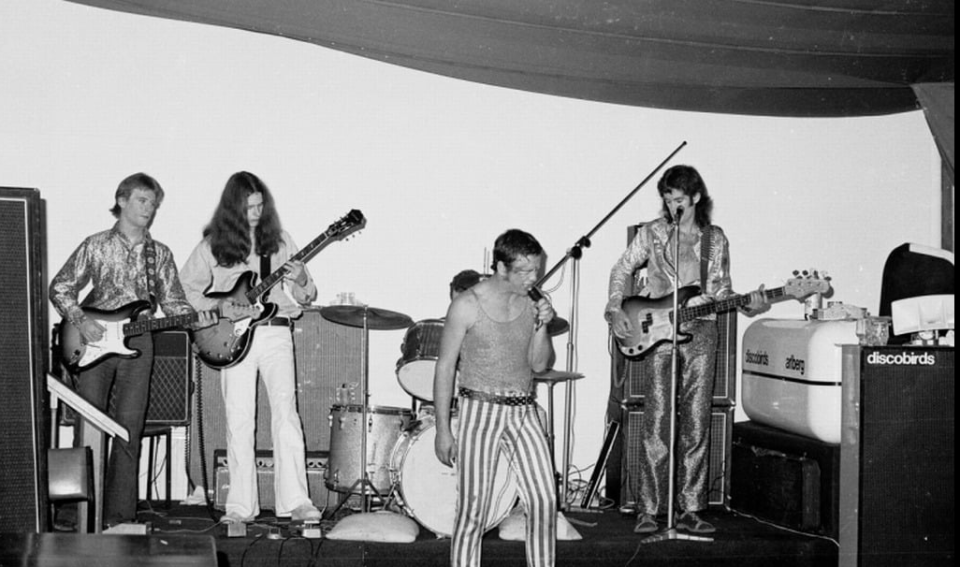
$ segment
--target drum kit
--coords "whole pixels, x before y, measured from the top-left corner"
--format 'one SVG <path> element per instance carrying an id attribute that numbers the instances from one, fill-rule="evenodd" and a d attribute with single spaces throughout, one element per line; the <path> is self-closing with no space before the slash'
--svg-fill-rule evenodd
<path id="1" fill-rule="evenodd" d="M 321 316 L 334 323 L 363 329 L 361 336 L 362 369 L 360 387 L 361 404 L 336 404 L 331 407 L 330 420 L 331 430 L 329 459 L 324 481 L 329 489 L 345 495 L 361 495 L 361 512 L 367 513 L 373 496 L 388 504 L 394 497 L 406 514 L 439 536 L 448 538 L 453 532 L 456 497 L 456 469 L 441 464 L 434 453 L 435 419 L 432 412 L 434 371 L 439 354 L 444 322 L 440 319 L 426 319 L 415 323 L 407 315 L 375 307 L 352 305 L 335 305 L 320 309 Z M 416 416 L 411 409 L 369 405 L 369 330 L 395 330 L 406 329 L 395 371 L 401 388 L 421 404 Z M 509 514 L 518 497 L 517 483 L 508 467 L 500 467 L 493 482 L 497 497 L 491 508 L 487 528 L 495 526 Z M 579 375 L 549 371 L 535 376 L 536 382 L 549 384 L 550 392 L 548 436 L 552 447 L 552 388 L 559 381 L 576 379 Z M 566 332 L 570 327 L 563 319 L 555 318 L 547 327 L 552 337 Z M 455 434 L 458 421 L 455 407 L 450 421 Z"/>

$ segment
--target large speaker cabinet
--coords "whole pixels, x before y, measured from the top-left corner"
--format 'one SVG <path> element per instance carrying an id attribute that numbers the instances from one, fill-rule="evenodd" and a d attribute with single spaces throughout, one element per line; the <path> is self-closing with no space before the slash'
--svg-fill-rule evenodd
<path id="1" fill-rule="evenodd" d="M 319 308 L 307 308 L 294 325 L 293 336 L 295 354 L 298 409 L 302 420 L 307 452 L 330 451 L 330 408 L 337 403 L 360 403 L 360 400 L 337 400 L 338 389 L 358 396 L 362 370 L 361 329 L 337 324 L 322 318 Z M 206 488 L 212 492 L 215 486 L 213 453 L 216 449 L 226 449 L 226 427 L 222 395 L 220 389 L 220 373 L 197 360 L 197 383 L 194 392 L 194 408 L 190 430 L 189 472 L 191 482 L 196 486 L 204 486 L 202 470 L 206 469 Z M 259 381 L 256 444 L 258 450 L 272 450 L 269 404 L 264 386 Z"/>
<path id="2" fill-rule="evenodd" d="M 192 386 L 193 359 L 190 336 L 187 331 L 177 330 L 154 333 L 154 360 L 151 378 L 150 392 L 146 416 L 146 425 L 154 425 L 187 426 L 190 422 L 190 397 Z"/>
<path id="3" fill-rule="evenodd" d="M 955 380 L 954 349 L 941 347 L 870 347 L 846 346 L 842 348 L 843 390 L 840 489 L 840 567 L 896 567 L 953 565 L 955 556 L 954 421 Z"/>
<path id="4" fill-rule="evenodd" d="M 643 455 L 641 424 L 643 406 L 624 408 L 621 419 L 621 428 L 620 453 L 615 461 L 608 463 L 608 497 L 613 497 L 609 492 L 612 483 L 619 480 L 620 504 L 625 505 L 638 501 L 639 480 L 637 476 Z M 729 502 L 730 472 L 730 459 L 734 408 L 727 406 L 713 406 L 711 416 L 711 428 L 708 464 L 708 504 L 712 506 L 727 506 Z M 620 471 L 614 471 L 617 466 Z"/>
<path id="5" fill-rule="evenodd" d="M 2 348 L 2 361 L 0 365 L 0 427 L 0 532 L 39 532 L 47 529 L 48 505 L 46 449 L 48 445 L 45 417 L 45 378 L 48 367 L 47 355 L 49 351 L 45 259 L 45 207 L 38 190 L 0 187 L 0 344 Z"/>

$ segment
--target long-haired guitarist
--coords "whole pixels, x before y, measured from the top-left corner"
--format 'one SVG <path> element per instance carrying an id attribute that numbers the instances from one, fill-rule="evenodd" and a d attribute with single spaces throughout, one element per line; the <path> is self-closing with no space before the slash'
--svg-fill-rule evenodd
<path id="1" fill-rule="evenodd" d="M 274 200 L 266 184 L 254 174 L 242 170 L 228 179 L 212 219 L 203 232 L 203 238 L 183 265 L 181 277 L 189 301 L 198 309 L 214 309 L 228 303 L 251 305 L 249 317 L 257 322 L 241 334 L 248 334 L 240 359 L 220 372 L 227 428 L 227 457 L 230 474 L 230 486 L 221 523 L 230 524 L 252 522 L 260 512 L 255 455 L 256 402 L 258 373 L 268 393 L 272 419 L 271 428 L 275 467 L 274 486 L 277 517 L 291 517 L 296 521 L 320 521 L 320 513 L 308 497 L 303 430 L 296 405 L 295 367 L 292 336 L 292 321 L 302 314 L 301 306 L 311 303 L 317 296 L 316 285 L 302 262 L 289 260 L 299 251 L 293 240 L 282 228 Z M 245 285 L 251 272 L 264 278 L 282 269 L 282 283 L 259 297 L 250 298 Z M 226 340 L 230 339 L 231 322 L 222 319 L 217 328 L 226 327 Z"/>
<path id="2" fill-rule="evenodd" d="M 104 340 L 108 327 L 104 319 L 99 320 L 95 314 L 119 311 L 131 304 L 148 304 L 152 297 L 166 316 L 194 315 L 181 286 L 173 255 L 168 247 L 153 239 L 149 230 L 165 192 L 155 179 L 143 172 L 126 177 L 118 186 L 111 212 L 117 220 L 113 227 L 85 238 L 54 277 L 49 288 L 49 299 L 65 321 L 60 325 L 69 325 L 76 329 L 79 348 L 92 347 Z M 113 418 L 129 432 L 129 440 L 115 439 L 106 470 L 103 499 L 103 521 L 107 527 L 136 520 L 141 436 L 145 421 L 153 359 L 152 335 L 148 332 L 129 337 L 129 345 L 138 356 L 107 356 L 80 371 L 77 383 L 78 393 L 101 410 L 107 411 L 111 388 L 115 396 Z M 217 320 L 213 313 L 200 313 L 192 318 L 192 329 L 211 325 Z M 78 296 L 88 285 L 92 287 L 81 304 Z"/>
<path id="3" fill-rule="evenodd" d="M 700 175 L 692 166 L 678 165 L 667 170 L 657 184 L 663 203 L 662 217 L 640 227 L 631 243 L 610 271 L 609 296 L 605 316 L 615 336 L 621 338 L 631 335 L 644 321 L 632 320 L 623 308 L 623 301 L 631 292 L 635 270 L 646 267 L 646 274 L 633 293 L 650 298 L 673 297 L 675 274 L 679 274 L 679 287 L 699 286 L 701 294 L 688 300 L 687 305 L 701 304 L 734 295 L 731 283 L 728 240 L 720 228 L 711 224 L 712 200 Z M 693 533 L 710 533 L 716 529 L 697 514 L 707 507 L 708 446 L 718 333 L 715 314 L 682 323 L 680 331 L 690 336 L 690 341 L 680 344 L 677 388 L 676 505 L 680 512 L 675 528 Z M 639 516 L 634 532 L 647 533 L 658 531 L 657 516 L 667 511 L 670 413 L 673 403 L 670 397 L 672 342 L 664 342 L 647 352 L 642 361 L 644 408 L 641 420 L 643 455 L 637 475 Z M 761 290 L 750 293 L 750 302 L 743 311 L 752 312 L 763 308 L 767 301 Z M 679 224 L 679 259 L 675 250 L 675 224 Z"/>

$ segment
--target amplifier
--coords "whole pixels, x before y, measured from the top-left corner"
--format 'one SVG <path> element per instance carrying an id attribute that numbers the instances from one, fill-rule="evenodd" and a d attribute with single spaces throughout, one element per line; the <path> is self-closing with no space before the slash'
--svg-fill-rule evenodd
<path id="1" fill-rule="evenodd" d="M 737 510 L 788 528 L 838 538 L 840 446 L 750 421 L 734 423 L 733 431 L 730 508 Z"/>
<path id="2" fill-rule="evenodd" d="M 338 504 L 338 494 L 327 489 L 324 482 L 324 478 L 329 454 L 325 452 L 307 452 L 307 481 L 310 498 L 314 505 L 322 510 L 333 504 Z M 260 501 L 261 510 L 275 510 L 274 473 L 272 451 L 257 451 L 257 472 Z M 215 460 L 217 464 L 215 471 L 215 491 L 214 506 L 218 509 L 223 510 L 225 506 L 230 484 L 229 470 L 226 465 L 226 451 L 218 448 L 215 452 Z"/>

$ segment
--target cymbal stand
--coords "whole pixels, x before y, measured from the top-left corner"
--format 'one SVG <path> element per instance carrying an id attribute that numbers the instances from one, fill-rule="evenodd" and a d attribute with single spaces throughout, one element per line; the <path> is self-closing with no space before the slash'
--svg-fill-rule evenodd
<path id="1" fill-rule="evenodd" d="M 629 193 L 592 229 L 578 240 L 552 268 L 533 285 L 538 289 L 570 259 L 574 260 L 572 273 L 570 325 L 567 348 L 567 371 L 575 372 L 577 363 L 576 356 L 576 340 L 579 287 L 579 260 L 582 256 L 582 249 L 591 246 L 590 238 L 617 212 L 669 161 L 682 149 L 687 145 L 685 140 L 676 148 Z M 569 383 L 566 388 L 564 422 L 564 442 L 563 471 L 561 471 L 561 496 L 558 500 L 558 507 L 562 510 L 569 509 L 566 500 L 569 472 L 569 450 L 572 444 L 571 438 L 573 385 Z"/>
<path id="2" fill-rule="evenodd" d="M 353 494 L 355 489 L 359 489 L 361 496 L 361 513 L 368 513 L 370 506 L 369 500 L 371 492 L 382 498 L 379 492 L 369 478 L 369 474 L 367 470 L 367 433 L 369 426 L 368 422 L 369 392 L 368 376 L 369 370 L 369 348 L 368 344 L 369 332 L 367 306 L 363 307 L 363 320 L 361 340 L 362 363 L 361 376 L 361 388 L 360 397 L 363 402 L 361 412 L 361 438 L 360 461 L 360 477 L 351 486 L 346 494 Z"/>
<path id="3" fill-rule="evenodd" d="M 680 228 L 679 219 L 675 219 L 674 227 L 674 263 L 673 285 L 674 289 L 671 315 L 673 326 L 671 372 L 670 393 L 669 447 L 668 456 L 668 488 L 667 525 L 664 530 L 641 540 L 641 544 L 655 543 L 660 541 L 675 540 L 706 542 L 712 542 L 713 538 L 682 533 L 676 529 L 675 506 L 676 480 L 676 461 L 677 399 L 677 393 L 679 358 L 679 346 L 678 339 L 680 327 L 679 306 L 679 300 Z"/>

